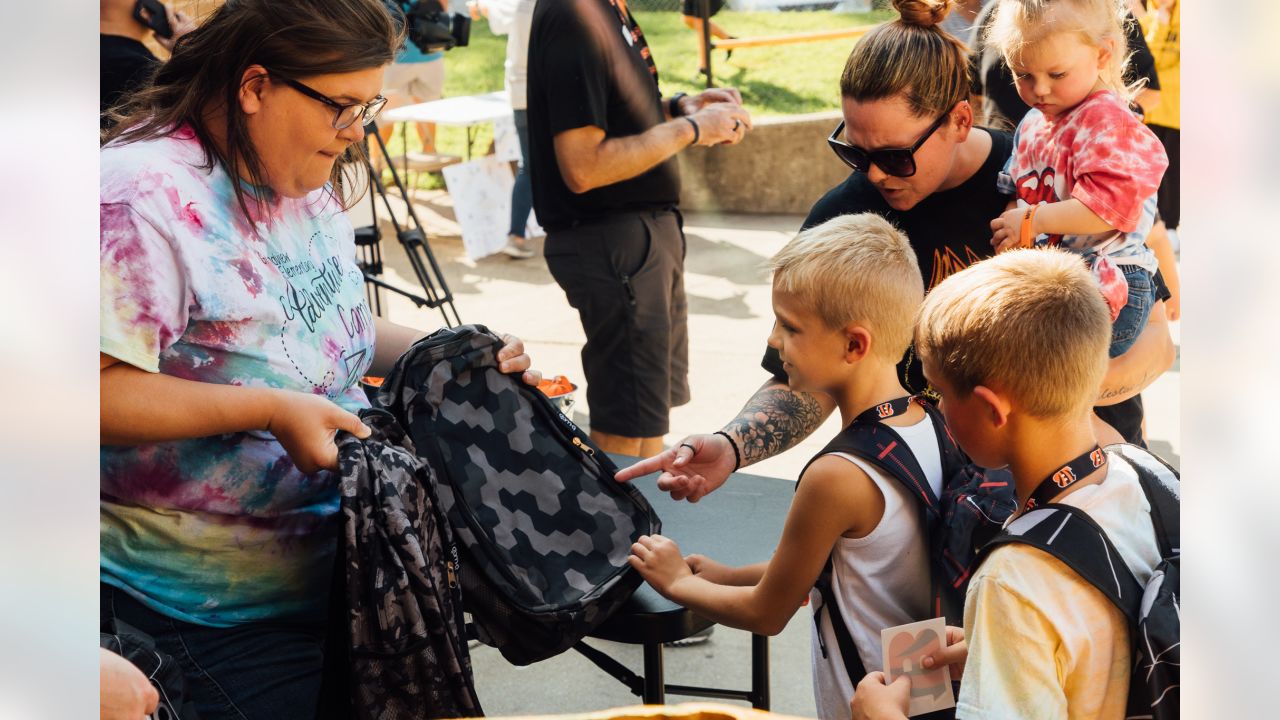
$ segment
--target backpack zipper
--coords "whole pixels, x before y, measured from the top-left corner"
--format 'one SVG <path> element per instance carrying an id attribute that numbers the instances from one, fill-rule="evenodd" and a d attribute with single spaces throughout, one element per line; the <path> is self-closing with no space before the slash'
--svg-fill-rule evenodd
<path id="1" fill-rule="evenodd" d="M 452 544 L 450 548 L 452 556 L 446 561 L 447 581 L 450 589 L 457 589 L 459 585 L 457 577 L 458 559 L 458 552 L 456 544 Z"/>
<path id="2" fill-rule="evenodd" d="M 573 445 L 589 456 L 594 457 L 595 451 L 584 443 L 580 438 L 575 436 L 571 438 Z"/>

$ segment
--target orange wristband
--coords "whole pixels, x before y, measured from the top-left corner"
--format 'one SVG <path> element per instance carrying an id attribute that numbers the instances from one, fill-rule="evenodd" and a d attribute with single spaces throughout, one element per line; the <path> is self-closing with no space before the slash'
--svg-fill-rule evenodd
<path id="1" fill-rule="evenodd" d="M 1035 234 L 1033 231 L 1033 219 L 1040 206 L 1039 204 L 1029 206 L 1024 215 L 1020 225 L 1019 240 L 1019 247 L 1026 248 L 1031 248 L 1034 244 Z"/>

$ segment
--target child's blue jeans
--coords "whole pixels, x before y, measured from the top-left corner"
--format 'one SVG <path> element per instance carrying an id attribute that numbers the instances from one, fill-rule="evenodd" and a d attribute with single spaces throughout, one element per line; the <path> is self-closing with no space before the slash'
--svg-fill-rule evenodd
<path id="1" fill-rule="evenodd" d="M 1114 358 L 1122 354 L 1132 346 L 1147 324 L 1151 309 L 1156 299 L 1156 288 L 1153 275 L 1143 268 L 1133 265 L 1121 265 L 1120 269 L 1128 285 L 1128 300 L 1113 323 L 1111 344 L 1109 350 L 1109 357 Z"/>

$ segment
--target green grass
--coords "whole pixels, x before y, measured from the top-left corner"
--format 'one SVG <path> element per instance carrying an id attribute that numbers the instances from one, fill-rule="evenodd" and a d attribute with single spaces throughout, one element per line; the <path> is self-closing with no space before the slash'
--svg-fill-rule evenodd
<path id="1" fill-rule="evenodd" d="M 846 39 L 738 49 L 726 63 L 723 50 L 713 52 L 712 63 L 717 85 L 739 88 L 744 105 L 753 116 L 787 115 L 835 109 L 839 106 L 837 83 L 853 41 Z M 697 46 L 693 32 L 684 26 L 679 12 L 635 12 L 658 66 L 662 94 L 666 96 L 682 91 L 695 94 L 705 86 L 697 73 Z M 445 97 L 484 93 L 502 89 L 506 37 L 492 35 L 485 20 L 473 22 L 469 47 L 447 51 Z M 896 15 L 893 11 L 878 10 L 870 13 L 800 12 L 735 12 L 727 9 L 716 15 L 713 21 L 737 37 L 769 36 L 864 25 L 884 21 Z M 463 155 L 467 146 L 463 128 L 439 127 L 437 145 L 438 151 Z M 479 126 L 474 149 L 478 153 L 486 152 L 493 135 L 488 124 Z M 433 188 L 443 186 L 438 175 L 423 175 L 417 179 L 418 187 Z M 393 155 L 403 151 L 398 131 L 389 144 Z M 407 134 L 411 151 L 421 148 L 412 129 Z"/>

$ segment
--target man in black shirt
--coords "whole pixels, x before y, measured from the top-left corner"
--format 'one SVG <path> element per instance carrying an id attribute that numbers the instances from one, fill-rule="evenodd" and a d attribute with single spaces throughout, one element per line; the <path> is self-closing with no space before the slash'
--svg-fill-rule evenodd
<path id="1" fill-rule="evenodd" d="M 843 214 L 872 212 L 886 218 L 906 234 L 914 250 L 927 291 L 948 276 L 992 254 L 990 221 L 1004 211 L 1010 198 L 996 191 L 996 178 L 1012 151 L 1012 139 L 1009 133 L 974 127 L 962 146 L 973 143 L 977 165 L 967 177 L 924 197 L 909 208 L 894 208 L 870 180 L 867 173 L 854 172 L 843 182 L 830 190 L 812 207 L 801 228 L 806 229 Z M 905 387 L 914 392 L 924 391 L 925 385 L 919 363 L 910 350 L 899 367 L 899 375 Z M 786 380 L 776 351 L 769 348 L 762 365 L 780 380 Z"/>
<path id="2" fill-rule="evenodd" d="M 112 124 L 107 115 L 107 110 L 121 102 L 128 94 L 137 89 L 147 80 L 160 61 L 142 42 L 154 32 L 132 16 L 136 0 L 100 0 L 100 127 L 105 131 Z M 166 7 L 170 26 L 174 33 L 168 38 L 156 37 L 156 43 L 169 50 L 179 37 L 192 29 L 194 25 L 185 13 Z"/>
<path id="3" fill-rule="evenodd" d="M 683 287 L 684 238 L 676 205 L 681 191 L 675 154 L 688 146 L 739 142 L 751 126 L 736 89 L 713 89 L 692 97 L 681 93 L 665 101 L 660 95 L 655 65 L 641 31 L 622 0 L 539 0 L 535 8 L 529 41 L 528 86 L 529 161 L 536 215 L 548 232 L 544 250 L 549 270 L 579 313 L 587 338 L 582 354 L 593 440 L 606 451 L 636 455 L 660 452 L 671 408 L 688 402 L 686 304 Z"/>

